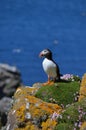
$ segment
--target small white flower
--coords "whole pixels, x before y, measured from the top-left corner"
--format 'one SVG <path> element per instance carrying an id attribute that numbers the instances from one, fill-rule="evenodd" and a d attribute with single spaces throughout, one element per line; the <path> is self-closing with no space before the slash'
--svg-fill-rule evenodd
<path id="1" fill-rule="evenodd" d="M 59 118 L 62 119 L 62 115 L 59 115 Z"/>
<path id="2" fill-rule="evenodd" d="M 74 125 L 76 128 L 78 125 L 78 123 L 76 121 Z"/>
<path id="3" fill-rule="evenodd" d="M 67 116 L 68 119 L 70 119 L 70 116 Z"/>
<path id="4" fill-rule="evenodd" d="M 74 81 L 74 79 L 71 80 Z"/>

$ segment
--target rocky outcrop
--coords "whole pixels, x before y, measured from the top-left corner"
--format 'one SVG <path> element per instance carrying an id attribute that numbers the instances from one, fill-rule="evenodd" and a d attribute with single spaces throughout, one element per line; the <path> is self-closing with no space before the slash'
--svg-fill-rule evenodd
<path id="1" fill-rule="evenodd" d="M 83 99 L 84 98 L 86 98 L 86 74 L 84 74 L 84 76 L 82 78 L 80 90 L 80 94 L 79 101 Z"/>
<path id="2" fill-rule="evenodd" d="M 81 100 L 86 99 L 86 72 L 82 78 L 81 87 L 80 87 L 80 97 L 79 97 L 79 101 L 81 101 Z M 85 118 L 85 121 L 83 122 L 81 127 L 80 130 L 86 130 L 86 118 Z M 86 113 L 85 113 L 86 114 Z M 85 115 L 86 116 L 86 115 Z"/>
<path id="3" fill-rule="evenodd" d="M 65 130 L 85 130 L 86 128 L 86 100 L 85 93 L 83 98 L 79 96 L 82 96 L 82 85 L 84 93 L 85 83 L 85 76 L 84 78 L 83 76 L 81 84 L 80 82 L 75 80 L 67 82 L 62 82 L 54 83 L 51 85 L 42 86 L 45 84 L 37 83 L 32 86 L 34 87 L 31 87 L 27 86 L 18 88 L 15 93 L 13 99 L 13 104 L 10 111 L 8 115 L 6 126 L 1 129 L 2 130 L 63 130 L 65 127 Z"/>
<path id="4" fill-rule="evenodd" d="M 12 98 L 7 97 L 3 97 L 0 101 L 0 122 L 1 126 L 4 126 L 6 124 L 7 120 L 7 114 L 9 111 L 11 107 L 13 99 L 12 101 Z"/>
<path id="5" fill-rule="evenodd" d="M 40 99 L 39 99 L 32 95 L 33 91 L 35 92 L 35 88 L 23 87 L 25 88 L 18 88 L 14 96 L 14 101 L 13 106 L 8 116 L 8 121 L 6 127 L 7 130 L 22 130 L 20 129 L 25 130 L 41 130 L 39 129 L 45 130 L 49 129 L 52 130 L 55 126 L 57 123 L 55 119 L 55 117 L 53 117 L 53 113 L 59 114 L 61 111 L 62 110 L 61 107 L 56 104 L 49 103 L 45 102 Z"/>
<path id="6" fill-rule="evenodd" d="M 21 75 L 19 71 L 16 67 L 7 65 L 8 64 L 0 64 L 0 99 L 5 96 L 11 97 L 14 93 L 15 92 L 17 87 L 19 87 L 21 84 Z"/>
<path id="7" fill-rule="evenodd" d="M 21 75 L 19 71 L 16 67 L 7 65 L 8 64 L 0 64 L 0 126 L 4 126 L 6 124 L 7 120 L 7 114 L 9 111 L 11 107 L 12 101 L 12 97 L 14 94 L 16 90 L 20 85 L 21 87 L 22 82 L 21 81 Z"/>

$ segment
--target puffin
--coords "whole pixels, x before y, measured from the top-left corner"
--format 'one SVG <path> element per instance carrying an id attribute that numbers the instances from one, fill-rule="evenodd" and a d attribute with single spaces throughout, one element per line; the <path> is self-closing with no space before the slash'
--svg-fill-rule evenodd
<path id="1" fill-rule="evenodd" d="M 39 55 L 39 57 L 44 57 L 44 59 L 42 63 L 43 68 L 45 73 L 46 73 L 48 77 L 48 82 L 47 80 L 48 85 L 51 81 L 55 82 L 60 80 L 60 71 L 59 67 L 53 59 L 52 57 L 52 53 L 50 49 L 45 49 L 41 51 Z"/>

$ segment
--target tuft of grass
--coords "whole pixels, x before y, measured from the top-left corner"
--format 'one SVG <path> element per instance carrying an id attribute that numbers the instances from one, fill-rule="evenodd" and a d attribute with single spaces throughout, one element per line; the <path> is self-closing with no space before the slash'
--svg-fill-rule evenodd
<path id="1" fill-rule="evenodd" d="M 73 127 L 70 125 L 66 123 L 60 123 L 62 124 L 58 124 L 57 128 L 56 126 L 54 130 L 73 130 Z"/>
<path id="2" fill-rule="evenodd" d="M 71 82 L 62 82 L 54 83 L 53 85 L 49 86 L 50 85 L 44 86 L 43 86 L 39 89 L 35 95 L 36 97 L 42 99 L 44 101 L 54 103 L 58 103 L 56 104 L 61 105 L 65 106 L 69 104 L 72 104 L 74 101 L 74 97 L 75 99 L 74 95 L 77 91 L 78 93 L 80 89 L 80 83 L 75 81 Z"/>

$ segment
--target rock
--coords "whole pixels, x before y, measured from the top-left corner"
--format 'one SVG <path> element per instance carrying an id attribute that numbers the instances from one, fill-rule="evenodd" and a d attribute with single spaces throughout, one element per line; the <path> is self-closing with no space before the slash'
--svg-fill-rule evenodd
<path id="1" fill-rule="evenodd" d="M 74 130 L 72 129 L 81 130 L 85 130 L 86 126 L 86 97 L 80 99 L 80 101 L 73 100 L 76 98 L 78 99 L 79 97 L 79 91 L 81 95 L 81 87 L 84 86 L 83 82 L 83 78 L 80 86 L 80 82 L 76 81 L 66 82 L 61 82 L 55 83 L 52 85 L 48 85 L 44 86 L 43 87 L 41 83 L 37 83 L 32 86 L 34 87 L 25 86 L 27 87 L 22 87 L 18 88 L 14 94 L 13 100 L 13 104 L 11 109 L 8 114 L 6 126 L 1 129 L 2 130 L 63 130 L 64 128 L 67 129 Z M 86 94 L 84 90 L 84 95 Z M 85 80 L 84 78 L 84 82 L 85 84 Z M 77 96 L 78 94 L 78 98 Z"/>
<path id="2" fill-rule="evenodd" d="M 12 103 L 13 99 L 12 101 L 12 98 L 7 97 L 3 97 L 0 101 L 0 112 L 8 113 L 11 107 Z"/>
<path id="3" fill-rule="evenodd" d="M 20 88 L 19 87 L 14 95 L 14 101 L 13 106 L 11 110 L 8 115 L 8 118 L 6 126 L 6 130 L 22 130 L 20 129 L 28 130 L 26 129 L 31 130 L 38 130 L 42 129 L 44 130 L 50 128 L 50 129 L 54 128 L 57 123 L 56 120 L 52 120 L 52 118 L 51 118 L 53 113 L 56 112 L 58 114 L 60 113 L 62 109 L 61 108 L 58 104 L 54 104 L 45 102 L 40 99 L 36 98 L 35 96 L 31 95 L 31 93 L 30 88 L 33 92 L 32 88 L 25 87 L 21 88 L 23 87 Z"/>
<path id="4" fill-rule="evenodd" d="M 80 94 L 79 101 L 80 101 L 84 98 L 86 98 L 86 74 L 84 74 L 82 78 L 80 90 Z"/>
<path id="5" fill-rule="evenodd" d="M 82 125 L 80 129 L 81 130 L 86 130 L 86 120 Z"/>
<path id="6" fill-rule="evenodd" d="M 16 67 L 7 65 L 8 64 L 0 64 L 0 98 L 3 98 L 1 97 L 6 96 L 11 97 L 14 93 L 14 92 L 17 90 L 15 89 L 21 85 L 21 75 L 19 71 Z"/>
<path id="7" fill-rule="evenodd" d="M 12 99 L 8 97 L 5 97 L 1 99 L 0 102 L 0 122 L 1 126 L 4 126 L 6 124 L 7 120 L 7 114 L 9 111 L 11 107 L 13 99 L 12 101 Z"/>

